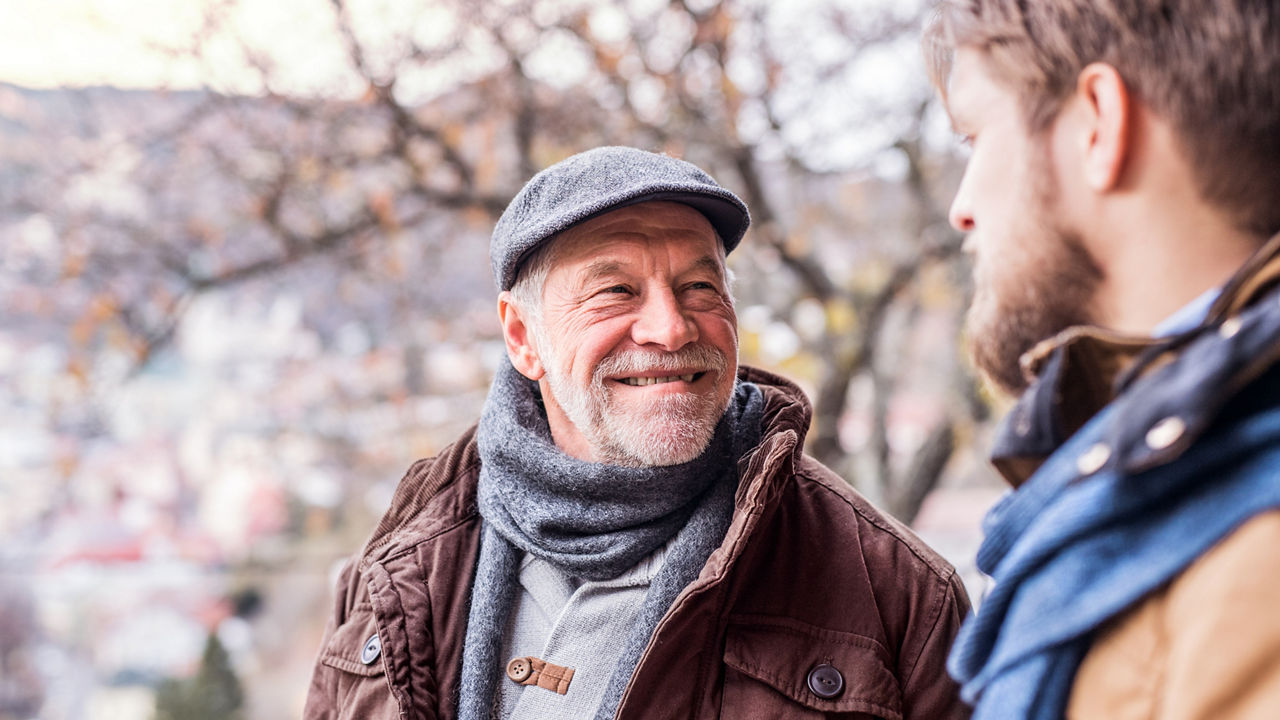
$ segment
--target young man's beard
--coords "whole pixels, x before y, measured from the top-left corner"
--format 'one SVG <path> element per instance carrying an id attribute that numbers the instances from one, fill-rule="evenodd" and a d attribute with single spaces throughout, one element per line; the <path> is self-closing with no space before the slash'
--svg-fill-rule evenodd
<path id="1" fill-rule="evenodd" d="M 1025 229 L 1015 229 L 1015 237 L 1021 242 L 1035 244 L 1041 255 L 1023 276 L 1003 279 L 1003 283 L 992 281 L 985 287 L 978 287 L 966 319 L 971 355 L 976 367 L 995 384 L 1010 394 L 1022 393 L 1029 383 L 1021 368 L 1020 357 L 1039 343 L 1070 327 L 1093 323 L 1090 307 L 1103 275 L 1102 270 L 1077 233 L 1062 226 L 1053 206 L 1054 187 L 1049 173 L 1042 167 L 1033 167 L 1031 197 L 1023 217 L 1028 219 Z"/>

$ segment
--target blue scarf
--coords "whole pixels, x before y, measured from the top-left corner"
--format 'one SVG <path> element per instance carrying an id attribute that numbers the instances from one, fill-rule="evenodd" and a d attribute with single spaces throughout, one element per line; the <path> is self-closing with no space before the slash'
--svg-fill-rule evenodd
<path id="1" fill-rule="evenodd" d="M 949 672 L 962 683 L 963 699 L 976 705 L 974 720 L 1061 720 L 1077 670 L 1099 627 L 1181 573 L 1212 546 L 1255 515 L 1280 506 L 1280 371 L 1274 368 L 1227 402 L 1222 381 L 1244 364 L 1270 354 L 1280 335 L 1280 313 L 1264 306 L 1246 314 L 1247 330 L 1230 343 L 1205 332 L 1176 363 L 1143 379 L 1071 436 L 1023 486 L 996 505 L 987 517 L 977 565 L 995 581 L 978 612 L 961 629 L 949 659 Z M 1189 423 L 1208 429 L 1176 460 L 1135 472 L 1114 458 L 1098 473 L 1081 478 L 1074 464 L 1096 442 L 1106 438 L 1122 456 L 1126 448 L 1142 449 L 1141 434 L 1148 425 L 1133 422 L 1138 415 L 1163 412 L 1158 404 L 1182 403 Z M 1138 442 L 1116 441 L 1137 432 Z M 1275 293 L 1265 303 L 1275 305 Z"/>

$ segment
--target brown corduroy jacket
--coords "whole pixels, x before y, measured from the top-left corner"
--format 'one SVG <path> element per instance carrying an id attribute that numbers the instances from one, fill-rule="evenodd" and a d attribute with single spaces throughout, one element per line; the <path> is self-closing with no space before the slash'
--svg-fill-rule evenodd
<path id="1" fill-rule="evenodd" d="M 662 619 L 636 667 L 616 715 L 618 719 L 884 718 L 892 720 L 952 720 L 970 715 L 945 671 L 946 653 L 970 605 L 955 570 L 899 523 L 880 513 L 829 470 L 802 453 L 802 444 L 812 411 L 797 387 L 776 376 L 744 367 L 742 378 L 760 384 L 766 399 L 762 442 L 741 461 L 735 514 L 724 541 Z M 463 641 L 480 534 L 475 492 L 480 464 L 472 429 L 436 458 L 420 461 L 410 469 L 368 544 L 343 570 L 312 680 L 304 716 L 310 720 L 397 718 L 445 720 L 456 717 Z"/>

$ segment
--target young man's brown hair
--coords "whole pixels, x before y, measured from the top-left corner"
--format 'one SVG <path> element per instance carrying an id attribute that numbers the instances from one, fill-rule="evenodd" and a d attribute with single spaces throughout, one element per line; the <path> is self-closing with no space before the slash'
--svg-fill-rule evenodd
<path id="1" fill-rule="evenodd" d="M 990 70 L 1019 95 L 1029 130 L 1038 131 L 1048 127 L 1074 89 L 1079 72 L 1092 62 L 1104 62 L 1116 68 L 1133 96 L 1173 126 L 1205 200 L 1228 214 L 1240 229 L 1264 238 L 1280 231 L 1280 2 L 1270 0 L 944 0 L 939 3 L 924 33 L 934 82 L 944 93 L 952 57 L 958 46 L 982 50 Z"/>

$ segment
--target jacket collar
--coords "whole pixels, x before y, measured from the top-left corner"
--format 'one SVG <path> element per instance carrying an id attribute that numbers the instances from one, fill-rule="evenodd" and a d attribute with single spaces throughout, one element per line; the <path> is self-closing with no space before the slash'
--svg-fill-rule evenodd
<path id="1" fill-rule="evenodd" d="M 1015 487 L 1022 485 L 1040 466 L 1042 462 L 1101 409 L 1141 386 L 1137 399 L 1126 398 L 1127 411 L 1119 414 L 1115 427 L 1127 436 L 1140 429 L 1138 437 L 1125 437 L 1117 447 L 1107 449 L 1109 460 L 1122 463 L 1128 471 L 1137 471 L 1173 460 L 1203 431 L 1226 400 L 1227 389 L 1238 389 L 1262 373 L 1280 351 L 1280 305 L 1259 303 L 1280 280 L 1280 236 L 1272 237 L 1231 277 L 1201 323 L 1188 331 L 1161 338 L 1129 336 L 1094 327 L 1072 327 L 1030 349 L 1019 361 L 1030 385 L 998 427 L 991 457 L 992 464 Z M 1147 437 L 1161 421 L 1166 423 L 1154 437 Z"/>
<path id="2" fill-rule="evenodd" d="M 474 426 L 437 456 L 414 463 L 397 486 L 390 506 L 362 551 L 361 568 L 401 554 L 421 542 L 477 517 L 476 486 L 480 465 Z M 812 416 L 811 405 L 800 388 L 784 378 L 750 366 L 740 366 L 739 379 L 760 386 L 765 398 L 759 445 L 739 460 L 741 481 L 737 495 L 735 515 L 749 508 L 753 515 L 779 495 L 782 483 L 776 470 L 780 463 L 797 464 L 803 451 L 803 441 Z M 732 535 L 739 524 L 735 520 Z"/>

